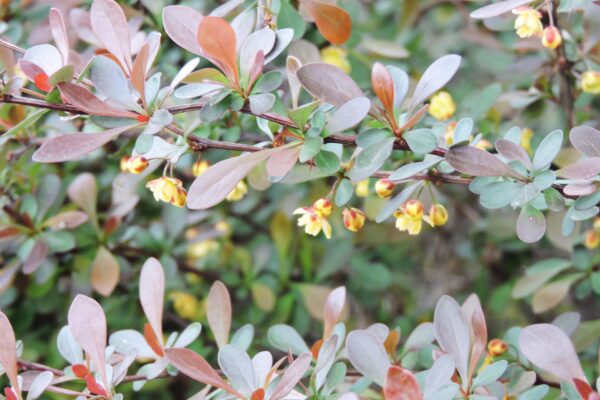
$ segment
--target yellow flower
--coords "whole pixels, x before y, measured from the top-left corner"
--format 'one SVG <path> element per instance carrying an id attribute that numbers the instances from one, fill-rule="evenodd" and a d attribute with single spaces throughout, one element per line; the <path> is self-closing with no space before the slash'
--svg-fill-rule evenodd
<path id="1" fill-rule="evenodd" d="M 189 320 L 193 320 L 197 317 L 199 308 L 199 301 L 193 296 L 187 293 L 179 291 L 171 293 L 170 297 L 173 302 L 173 307 L 177 315 L 182 318 Z"/>
<path id="2" fill-rule="evenodd" d="M 492 148 L 493 147 L 491 142 L 485 139 L 480 139 L 482 140 L 479 140 L 475 146 L 475 147 L 480 149 L 483 150 L 488 150 Z"/>
<path id="3" fill-rule="evenodd" d="M 351 66 L 349 61 L 347 58 L 347 52 L 343 49 L 338 47 L 331 46 L 321 49 L 321 58 L 323 62 L 333 65 L 339 68 L 343 71 L 348 74 L 351 72 Z"/>
<path id="4" fill-rule="evenodd" d="M 128 172 L 128 163 L 131 157 L 129 156 L 123 156 L 120 161 L 120 168 L 121 172 Z"/>
<path id="5" fill-rule="evenodd" d="M 189 259 L 195 260 L 200 259 L 205 257 L 211 253 L 219 249 L 219 243 L 214 240 L 205 240 L 190 244 L 190 245 L 187 249 L 187 255 Z"/>
<path id="6" fill-rule="evenodd" d="M 228 222 L 224 221 L 218 221 L 215 225 L 215 229 L 220 232 L 227 234 L 231 233 L 231 226 Z"/>
<path id="7" fill-rule="evenodd" d="M 357 197 L 361 197 L 363 198 L 368 196 L 369 192 L 369 179 L 364 179 L 366 180 L 361 181 L 357 184 L 355 188 L 355 192 Z"/>
<path id="8" fill-rule="evenodd" d="M 364 225 L 365 221 L 365 214 L 361 210 L 356 208 L 351 207 L 343 209 L 343 221 L 344 225 L 347 229 L 351 231 L 356 232 L 361 229 Z"/>
<path id="9" fill-rule="evenodd" d="M 178 207 L 183 207 L 186 203 L 187 194 L 185 190 L 182 186 L 182 183 L 179 179 L 163 176 L 161 178 L 155 179 L 147 183 L 146 186 L 148 188 L 153 192 L 155 200 L 166 202 Z"/>
<path id="10" fill-rule="evenodd" d="M 532 152 L 531 144 L 531 140 L 534 134 L 534 132 L 529 128 L 524 128 L 521 133 L 520 142 L 520 146 L 524 148 L 528 153 Z"/>
<path id="11" fill-rule="evenodd" d="M 600 234 L 599 234 L 594 230 L 590 230 L 586 232 L 584 243 L 585 247 L 591 250 L 591 249 L 595 249 L 599 247 L 600 245 Z"/>
<path id="12" fill-rule="evenodd" d="M 502 340 L 495 338 L 497 339 L 492 339 L 488 344 L 488 354 L 492 356 L 499 356 L 505 353 L 508 349 L 508 344 Z"/>
<path id="13" fill-rule="evenodd" d="M 431 205 L 429 212 L 429 216 L 432 226 L 441 226 L 445 225 L 448 219 L 448 210 L 440 203 Z"/>
<path id="14" fill-rule="evenodd" d="M 562 42 L 562 37 L 560 31 L 554 26 L 549 26 L 544 29 L 542 38 L 542 42 L 543 46 L 547 48 L 554 49 L 558 47 Z"/>
<path id="15" fill-rule="evenodd" d="M 445 130 L 445 141 L 447 145 L 451 145 L 454 144 L 454 134 L 456 129 L 457 123 L 458 122 L 454 121 L 447 124 Z"/>
<path id="16" fill-rule="evenodd" d="M 600 232 L 600 217 L 596 217 L 594 220 L 593 225 L 594 230 L 598 232 Z"/>
<path id="17" fill-rule="evenodd" d="M 407 201 L 404 206 L 394 213 L 396 220 L 396 228 L 402 231 L 408 231 L 409 235 L 418 235 L 422 228 L 422 220 L 433 226 L 433 224 L 429 216 L 424 216 L 424 206 L 419 200 L 412 199 Z"/>
<path id="18" fill-rule="evenodd" d="M 391 196 L 393 192 L 395 185 L 393 182 L 386 178 L 382 179 L 380 179 L 376 182 L 375 186 L 375 190 L 378 196 L 382 198 L 387 198 Z"/>
<path id="19" fill-rule="evenodd" d="M 210 164 L 205 160 L 198 160 L 193 163 L 192 168 L 192 172 L 195 177 L 199 176 L 207 170 L 210 166 Z"/>
<path id="20" fill-rule="evenodd" d="M 456 105 L 453 100 L 453 99 L 449 93 L 445 91 L 440 91 L 431 98 L 428 113 L 436 119 L 442 121 L 446 120 L 453 116 L 456 110 Z"/>
<path id="21" fill-rule="evenodd" d="M 141 156 L 136 156 L 134 157 L 130 157 L 127 162 L 127 170 L 131 173 L 135 174 L 139 174 L 145 170 L 148 166 L 149 162 L 148 161 L 145 157 Z"/>
<path id="22" fill-rule="evenodd" d="M 518 16 L 515 21 L 514 27 L 518 36 L 524 38 L 535 36 L 540 37 L 543 33 L 543 25 L 541 21 L 541 14 L 537 11 L 529 7 L 523 6 L 512 10 L 512 13 Z"/>
<path id="23" fill-rule="evenodd" d="M 247 194 L 248 190 L 247 185 L 243 182 L 245 181 L 240 181 L 232 191 L 226 196 L 226 200 L 231 202 L 235 202 L 239 201 Z"/>
<path id="24" fill-rule="evenodd" d="M 582 90 L 587 93 L 594 94 L 600 94 L 600 72 L 589 70 L 582 74 L 581 82 L 582 86 Z"/>
<path id="25" fill-rule="evenodd" d="M 331 214 L 332 208 L 331 202 L 327 199 L 321 198 L 313 203 L 312 207 L 304 207 L 296 209 L 293 213 L 295 215 L 301 215 L 298 220 L 298 226 L 303 227 L 304 225 L 306 233 L 313 236 L 317 236 L 322 230 L 328 240 L 331 238 L 331 226 L 326 218 Z"/>

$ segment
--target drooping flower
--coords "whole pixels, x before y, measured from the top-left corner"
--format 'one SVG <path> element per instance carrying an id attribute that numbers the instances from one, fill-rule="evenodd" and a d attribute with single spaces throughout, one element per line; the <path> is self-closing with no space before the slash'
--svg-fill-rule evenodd
<path id="1" fill-rule="evenodd" d="M 562 37 L 559 29 L 554 26 L 549 26 L 544 29 L 542 37 L 542 42 L 543 46 L 547 48 L 554 49 L 558 47 L 562 42 Z"/>
<path id="2" fill-rule="evenodd" d="M 396 228 L 402 231 L 407 231 L 411 235 L 418 235 L 422 229 L 422 221 L 426 221 L 429 225 L 434 226 L 429 216 L 424 215 L 424 206 L 419 200 L 411 199 L 406 202 L 404 206 L 397 210 L 394 214 L 396 218 Z"/>
<path id="3" fill-rule="evenodd" d="M 139 174 L 145 170 L 148 167 L 149 163 L 147 159 L 145 157 L 141 156 L 133 156 L 135 157 L 130 157 L 127 162 L 127 170 L 131 173 L 135 174 Z"/>
<path id="4" fill-rule="evenodd" d="M 596 71 L 588 70 L 582 74 L 581 81 L 582 90 L 587 93 L 594 94 L 600 94 L 600 72 Z"/>
<path id="5" fill-rule="evenodd" d="M 187 194 L 181 183 L 180 179 L 163 176 L 161 178 L 155 179 L 147 183 L 146 185 L 152 192 L 156 201 L 161 201 L 166 202 L 178 207 L 183 207 L 186 203 Z"/>
<path id="6" fill-rule="evenodd" d="M 382 198 L 387 198 L 391 196 L 393 192 L 395 185 L 392 181 L 386 178 L 383 178 L 378 180 L 375 185 L 375 190 L 378 196 Z"/>
<path id="7" fill-rule="evenodd" d="M 428 113 L 436 119 L 440 121 L 444 121 L 448 119 L 453 116 L 456 110 L 456 105 L 453 99 L 449 93 L 445 91 L 440 91 L 431 98 L 430 104 L 428 109 Z"/>
<path id="8" fill-rule="evenodd" d="M 432 226 L 441 226 L 445 225 L 448 220 L 448 212 L 444 205 L 438 203 L 436 204 L 432 204 L 429 211 L 429 218 L 431 222 Z"/>
<path id="9" fill-rule="evenodd" d="M 240 181 L 232 191 L 226 196 L 226 200 L 231 202 L 235 202 L 239 201 L 247 194 L 248 190 L 247 185 L 243 182 L 245 181 Z"/>
<path id="10" fill-rule="evenodd" d="M 359 230 L 364 226 L 365 220 L 365 216 L 364 212 L 359 209 L 353 207 L 349 207 L 344 209 L 342 213 L 343 215 L 343 221 L 345 228 L 353 232 L 357 232 Z"/>
<path id="11" fill-rule="evenodd" d="M 348 74 L 351 72 L 351 66 L 349 61 L 347 57 L 347 53 L 343 48 L 333 46 L 329 46 L 322 49 L 320 53 L 322 61 L 325 63 L 333 65 L 339 68 Z"/>
<path id="12" fill-rule="evenodd" d="M 538 37 L 542 36 L 543 32 L 543 25 L 541 19 L 542 15 L 537 11 L 529 7 L 523 6 L 512 10 L 513 14 L 517 15 L 514 26 L 516 32 L 519 37 L 524 38 L 535 36 Z"/>
<path id="13" fill-rule="evenodd" d="M 369 179 L 365 179 L 365 180 L 358 182 L 355 188 L 355 193 L 357 197 L 361 197 L 363 198 L 368 196 L 369 192 Z"/>
<path id="14" fill-rule="evenodd" d="M 331 214 L 332 206 L 330 201 L 326 199 L 319 199 L 313 203 L 312 207 L 304 207 L 296 209 L 293 213 L 295 215 L 300 215 L 298 222 L 298 226 L 303 227 L 304 225 L 306 233 L 313 236 L 317 236 L 322 230 L 328 240 L 331 238 L 331 226 L 326 218 Z"/>
<path id="15" fill-rule="evenodd" d="M 208 169 L 210 165 L 207 160 L 198 160 L 193 163 L 192 168 L 192 172 L 194 176 L 198 177 Z"/>

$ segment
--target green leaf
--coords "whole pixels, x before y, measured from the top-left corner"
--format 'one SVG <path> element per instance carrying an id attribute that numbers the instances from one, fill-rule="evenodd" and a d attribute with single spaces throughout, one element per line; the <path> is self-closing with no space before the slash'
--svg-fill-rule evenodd
<path id="1" fill-rule="evenodd" d="M 561 148 L 563 139 L 563 133 L 560 129 L 547 134 L 539 145 L 534 155 L 532 163 L 533 170 L 539 170 L 549 166 L 557 155 Z"/>
<path id="2" fill-rule="evenodd" d="M 355 160 L 355 163 L 348 173 L 348 177 L 355 183 L 366 179 L 379 169 L 391 155 L 395 138 L 389 138 L 379 142 L 374 143 L 363 149 L 358 155 Z"/>
<path id="3" fill-rule="evenodd" d="M 319 153 L 323 145 L 323 139 L 320 137 L 311 136 L 307 136 L 301 148 L 299 157 L 299 161 L 303 163 L 309 160 Z"/>
<path id="4" fill-rule="evenodd" d="M 379 129 L 369 129 L 360 133 L 356 138 L 356 144 L 360 147 L 365 148 L 369 146 L 374 143 L 380 142 L 388 138 L 392 137 L 391 133 L 387 130 Z"/>
<path id="5" fill-rule="evenodd" d="M 148 152 L 152 147 L 154 140 L 154 136 L 152 135 L 146 134 L 142 134 L 137 137 L 135 144 L 135 150 L 138 154 L 142 155 Z"/>
<path id="6" fill-rule="evenodd" d="M 419 188 L 423 186 L 424 182 L 418 182 L 407 186 L 397 195 L 393 198 L 388 201 L 378 214 L 376 218 L 376 222 L 379 223 L 383 221 L 393 214 L 404 202 L 406 202 L 413 192 Z"/>
<path id="7" fill-rule="evenodd" d="M 287 1 L 281 1 L 281 7 L 279 13 L 277 17 L 277 24 L 279 28 L 289 28 L 293 29 L 294 33 L 294 41 L 302 38 L 306 30 L 306 23 L 304 19 Z"/>
<path id="8" fill-rule="evenodd" d="M 335 202 L 336 206 L 341 207 L 343 206 L 351 199 L 354 192 L 354 185 L 350 181 L 346 179 L 342 179 L 339 185 L 338 185 L 335 197 Z"/>
<path id="9" fill-rule="evenodd" d="M 508 362 L 505 360 L 501 360 L 488 365 L 485 369 L 479 373 L 473 381 L 472 387 L 484 386 L 490 384 L 494 382 L 502 376 L 506 370 L 508 366 Z"/>
<path id="10" fill-rule="evenodd" d="M 600 295 L 600 271 L 595 271 L 597 272 L 592 273 L 590 277 L 591 287 L 592 285 L 592 290 L 598 295 Z"/>
<path id="11" fill-rule="evenodd" d="M 524 186 L 523 184 L 510 181 L 504 181 L 500 182 L 496 182 L 486 185 L 482 190 L 480 198 L 480 202 L 483 207 L 491 209 L 499 209 L 508 206 L 521 190 Z"/>
<path id="12" fill-rule="evenodd" d="M 407 179 L 417 174 L 427 170 L 435 166 L 440 163 L 443 159 L 434 155 L 430 158 L 420 162 L 416 162 L 407 164 L 401 167 L 392 173 L 389 178 L 390 180 L 397 181 Z"/>
<path id="13" fill-rule="evenodd" d="M 315 162 L 317 167 L 323 172 L 329 174 L 333 174 L 339 170 L 340 166 L 340 160 L 336 154 L 332 152 L 323 150 L 318 153 L 315 157 Z"/>
<path id="14" fill-rule="evenodd" d="M 545 385 L 540 385 L 532 388 L 526 391 L 519 395 L 518 400 L 540 400 L 544 398 L 548 394 L 549 390 L 549 386 L 544 384 Z"/>
<path id="15" fill-rule="evenodd" d="M 542 212 L 530 205 L 526 205 L 521 211 L 517 220 L 517 226 L 516 228 L 519 239 L 526 243 L 532 243 L 536 242 L 542 238 L 546 229 L 546 220 Z"/>
<path id="16" fill-rule="evenodd" d="M 59 83 L 64 82 L 69 82 L 72 80 L 74 73 L 74 69 L 72 65 L 66 65 L 57 71 L 48 78 L 48 82 L 51 86 L 55 86 Z"/>
<path id="17" fill-rule="evenodd" d="M 431 129 L 417 129 L 404 133 L 402 137 L 405 139 L 410 149 L 416 153 L 425 154 L 429 153 L 437 148 L 437 138 Z"/>

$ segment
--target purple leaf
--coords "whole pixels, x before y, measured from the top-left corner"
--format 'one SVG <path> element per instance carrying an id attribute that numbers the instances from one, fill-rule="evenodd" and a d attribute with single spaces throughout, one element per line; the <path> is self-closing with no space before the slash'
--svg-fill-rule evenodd
<path id="1" fill-rule="evenodd" d="M 558 170 L 557 173 L 558 176 L 570 179 L 585 179 L 590 178 L 600 173 L 600 157 L 593 157 L 579 160 L 572 164 Z"/>
<path id="2" fill-rule="evenodd" d="M 114 55 L 124 69 L 130 73 L 132 70 L 132 66 L 130 42 L 129 27 L 124 13 L 120 6 L 113 0 L 93 0 L 90 13 L 91 26 L 97 38 L 108 51 Z"/>
<path id="3" fill-rule="evenodd" d="M 139 295 L 141 304 L 145 314 L 157 337 L 161 341 L 163 336 L 162 329 L 163 304 L 164 300 L 165 284 L 165 279 L 163 267 L 157 259 L 153 258 L 149 258 L 144 264 L 141 271 L 140 278 Z"/>
<path id="4" fill-rule="evenodd" d="M 471 17 L 477 19 L 483 19 L 498 16 L 518 7 L 524 5 L 531 3 L 534 0 L 509 0 L 505 1 L 502 1 L 485 6 L 478 9 L 474 11 L 470 14 Z"/>
<path id="5" fill-rule="evenodd" d="M 522 163 L 526 168 L 531 169 L 531 161 L 526 151 L 520 146 L 508 140 L 504 139 L 501 139 L 496 142 L 496 148 L 499 154 L 505 158 L 510 161 L 518 161 Z"/>
<path id="6" fill-rule="evenodd" d="M 220 348 L 227 344 L 231 326 L 231 320 L 232 310 L 231 301 L 228 290 L 222 282 L 216 281 L 212 285 L 207 298 L 207 316 L 208 322 L 219 348 Z"/>
<path id="7" fill-rule="evenodd" d="M 17 378 L 18 374 L 18 370 L 16 348 L 16 340 L 12 326 L 5 314 L 0 311 L 0 364 L 6 372 L 12 386 L 18 394 L 21 392 Z"/>
<path id="8" fill-rule="evenodd" d="M 570 140 L 573 146 L 581 153 L 589 157 L 600 157 L 600 131 L 591 127 L 585 126 L 579 126 L 573 128 L 570 132 Z"/>
<path id="9" fill-rule="evenodd" d="M 355 82 L 345 73 L 339 68 L 329 64 L 321 63 L 314 63 L 305 65 L 298 69 L 296 73 L 298 78 L 306 90 L 315 97 L 336 107 L 340 107 L 349 101 L 358 97 L 365 97 L 365 95 Z"/>
<path id="10" fill-rule="evenodd" d="M 36 271 L 46 258 L 49 251 L 49 247 L 47 243 L 42 239 L 38 239 L 34 245 L 23 265 L 23 273 L 30 274 Z"/>
<path id="11" fill-rule="evenodd" d="M 446 154 L 446 159 L 450 165 L 460 172 L 474 176 L 497 176 L 502 177 L 506 176 L 518 179 L 524 179 L 521 175 L 512 170 L 511 168 L 496 157 L 488 152 L 471 146 L 457 146 L 451 148 Z"/>

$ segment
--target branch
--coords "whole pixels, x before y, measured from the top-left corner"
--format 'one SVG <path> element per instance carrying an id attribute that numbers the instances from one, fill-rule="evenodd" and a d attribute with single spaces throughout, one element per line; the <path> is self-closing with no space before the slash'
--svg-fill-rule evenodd
<path id="1" fill-rule="evenodd" d="M 556 63 L 560 77 L 560 101 L 565 113 L 567 121 L 567 125 L 569 132 L 575 125 L 575 119 L 574 104 L 575 100 L 572 88 L 572 75 L 571 71 L 572 67 L 572 63 L 567 58 L 566 53 L 565 40 L 563 40 L 556 50 Z M 558 4 L 558 0 L 548 0 L 549 13 L 556 28 L 560 30 L 557 10 Z"/>

